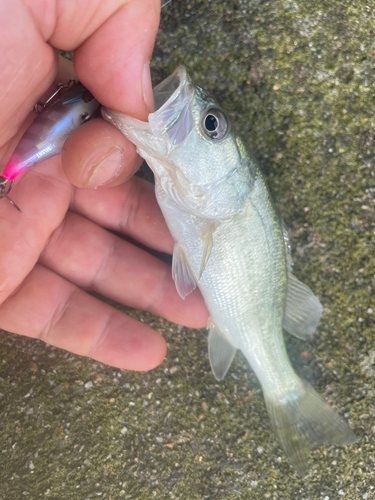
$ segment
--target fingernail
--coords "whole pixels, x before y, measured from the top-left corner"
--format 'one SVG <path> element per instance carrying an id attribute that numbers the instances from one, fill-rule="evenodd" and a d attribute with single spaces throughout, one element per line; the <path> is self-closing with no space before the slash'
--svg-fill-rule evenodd
<path id="1" fill-rule="evenodd" d="M 97 163 L 93 167 L 89 178 L 86 184 L 87 187 L 97 187 L 102 186 L 106 184 L 114 179 L 120 174 L 122 170 L 124 165 L 124 161 L 122 153 L 120 149 L 117 148 L 112 150 Z"/>
<path id="2" fill-rule="evenodd" d="M 150 112 L 154 111 L 154 100 L 153 95 L 151 78 L 150 69 L 150 64 L 146 63 L 144 66 L 143 70 L 142 81 L 143 95 L 144 101 Z"/>

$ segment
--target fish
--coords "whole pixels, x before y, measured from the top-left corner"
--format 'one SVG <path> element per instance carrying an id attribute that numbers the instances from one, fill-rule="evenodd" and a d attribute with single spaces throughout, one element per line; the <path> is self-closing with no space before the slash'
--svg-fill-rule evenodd
<path id="1" fill-rule="evenodd" d="M 208 348 L 210 364 L 217 380 L 223 380 L 237 351 L 241 350 L 261 384 L 269 417 L 285 454 L 296 471 L 303 476 L 307 473 L 309 453 L 315 444 L 349 445 L 357 441 L 355 435 L 345 422 L 310 385 L 296 374 L 289 360 L 284 343 L 283 328 L 300 339 L 307 339 L 315 332 L 322 313 L 322 306 L 311 290 L 294 276 L 289 238 L 285 226 L 274 205 L 264 175 L 224 111 L 209 93 L 194 84 L 182 65 L 154 89 L 155 111 L 143 122 L 112 110 L 102 109 L 103 116 L 133 142 L 154 173 L 156 197 L 174 241 L 172 275 L 179 295 L 184 298 L 197 287 L 201 291 L 210 315 L 208 327 Z"/>

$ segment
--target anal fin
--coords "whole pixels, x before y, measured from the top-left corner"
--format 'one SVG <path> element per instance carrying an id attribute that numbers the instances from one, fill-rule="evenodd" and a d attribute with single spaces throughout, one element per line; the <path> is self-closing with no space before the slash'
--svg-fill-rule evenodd
<path id="1" fill-rule="evenodd" d="M 208 346 L 209 358 L 212 370 L 215 376 L 218 381 L 223 380 L 232 362 L 237 350 L 227 339 L 224 334 L 221 333 L 212 322 L 210 322 L 208 340 Z"/>

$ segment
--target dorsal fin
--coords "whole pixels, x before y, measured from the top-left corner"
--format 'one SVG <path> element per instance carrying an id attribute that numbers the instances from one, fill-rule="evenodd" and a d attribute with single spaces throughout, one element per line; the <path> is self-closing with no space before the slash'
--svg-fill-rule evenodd
<path id="1" fill-rule="evenodd" d="M 283 328 L 293 335 L 303 340 L 307 340 L 316 331 L 323 309 L 318 298 L 313 293 L 310 288 L 295 277 L 292 272 L 293 263 L 291 255 L 291 248 L 287 231 L 284 222 L 281 220 L 286 257 L 286 261 L 288 277 L 288 282 L 287 297 L 283 322 Z"/>

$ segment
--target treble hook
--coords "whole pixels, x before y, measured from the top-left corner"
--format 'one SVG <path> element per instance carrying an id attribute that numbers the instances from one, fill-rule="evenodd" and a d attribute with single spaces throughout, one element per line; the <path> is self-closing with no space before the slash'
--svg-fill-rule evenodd
<path id="1" fill-rule="evenodd" d="M 67 84 L 59 83 L 58 82 L 58 87 L 56 91 L 50 96 L 48 98 L 45 103 L 37 102 L 34 107 L 34 112 L 38 114 L 40 114 L 45 108 L 49 106 L 52 100 L 65 89 L 69 89 L 76 83 L 77 83 L 75 79 L 70 79 Z"/>
<path id="2" fill-rule="evenodd" d="M 12 180 L 7 189 L 7 186 L 8 182 L 10 181 L 2 176 L 0 176 L 0 199 L 5 198 L 20 212 L 22 213 L 22 210 L 10 199 L 8 195 L 12 188 L 14 184 L 14 180 Z"/>

